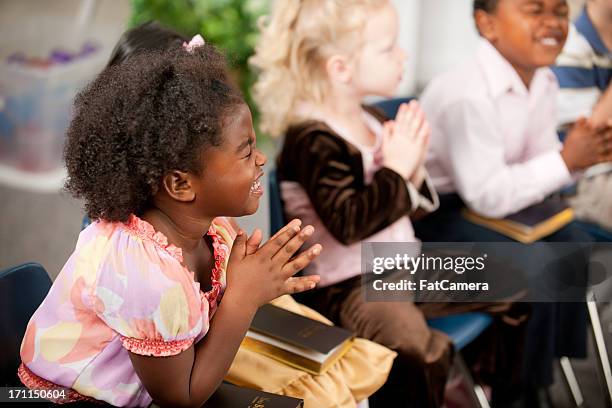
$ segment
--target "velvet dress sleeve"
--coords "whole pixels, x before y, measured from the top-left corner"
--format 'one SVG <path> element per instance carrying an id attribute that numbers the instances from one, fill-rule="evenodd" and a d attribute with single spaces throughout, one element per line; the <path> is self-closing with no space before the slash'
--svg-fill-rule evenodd
<path id="1" fill-rule="evenodd" d="M 401 175 L 384 166 L 376 172 L 369 184 L 365 184 L 362 158 L 359 150 L 345 141 L 322 122 L 310 122 L 301 126 L 290 129 L 277 162 L 279 180 L 298 182 L 305 190 L 315 210 L 332 235 L 339 241 L 346 245 L 361 241 L 390 225 L 401 217 L 409 214 L 412 205 L 406 182 Z"/>

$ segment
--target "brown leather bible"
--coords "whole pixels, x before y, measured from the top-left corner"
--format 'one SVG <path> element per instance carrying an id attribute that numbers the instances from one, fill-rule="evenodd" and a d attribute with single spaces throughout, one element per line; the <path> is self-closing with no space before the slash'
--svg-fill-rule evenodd
<path id="1" fill-rule="evenodd" d="M 205 408 L 303 408 L 303 400 L 291 397 L 273 394 L 248 388 L 235 386 L 223 382 L 215 392 L 203 406 Z"/>
<path id="2" fill-rule="evenodd" d="M 260 308 L 256 314 L 244 340 L 242 346 L 248 349 L 268 356 L 289 365 L 316 375 L 324 372 L 345 353 L 350 349 L 355 336 L 352 332 L 336 326 L 331 326 L 272 305 L 268 304 Z"/>
<path id="3" fill-rule="evenodd" d="M 464 218 L 471 222 L 488 228 L 523 243 L 531 243 L 552 234 L 562 228 L 574 219 L 574 215 L 573 210 L 563 201 L 559 199 L 547 199 L 542 202 L 529 207 L 525 209 L 502 219 L 493 219 L 482 216 L 466 208 L 462 213 Z"/>

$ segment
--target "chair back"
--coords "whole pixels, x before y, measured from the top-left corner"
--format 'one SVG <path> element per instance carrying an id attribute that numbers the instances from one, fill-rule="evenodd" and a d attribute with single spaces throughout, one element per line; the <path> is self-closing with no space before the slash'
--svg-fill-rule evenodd
<path id="1" fill-rule="evenodd" d="M 284 214 L 283 205 L 276 169 L 274 168 L 269 171 L 268 184 L 270 227 L 270 236 L 272 236 L 286 224 L 286 220 Z"/>
<path id="2" fill-rule="evenodd" d="M 84 215 L 84 216 L 81 222 L 81 231 L 83 230 L 90 225 L 92 221 L 91 220 L 88 216 L 89 215 Z"/>
<path id="3" fill-rule="evenodd" d="M 378 102 L 374 103 L 374 106 L 379 108 L 384 111 L 385 115 L 390 119 L 394 119 L 401 104 L 410 102 L 411 100 L 416 98 L 410 97 L 405 97 L 401 98 L 395 98 L 383 100 Z"/>
<path id="4" fill-rule="evenodd" d="M 16 374 L 20 361 L 20 348 L 26 327 L 32 315 L 42 302 L 51 287 L 51 280 L 43 267 L 36 263 L 28 263 L 0 271 L 0 351 L 0 386 L 21 386 Z"/>
<path id="5" fill-rule="evenodd" d="M 452 340 L 456 350 L 461 350 L 484 332 L 492 323 L 493 319 L 489 314 L 478 312 L 471 312 L 445 316 L 428 320 L 428 326 L 443 332 L 447 334 Z"/>

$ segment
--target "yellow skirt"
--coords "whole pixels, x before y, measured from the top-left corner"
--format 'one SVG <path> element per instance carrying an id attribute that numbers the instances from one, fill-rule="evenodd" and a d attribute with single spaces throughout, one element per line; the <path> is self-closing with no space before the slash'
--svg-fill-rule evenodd
<path id="1" fill-rule="evenodd" d="M 241 347 L 234 360 L 225 379 L 234 384 L 277 394 L 304 399 L 305 408 L 324 408 L 329 407 L 354 408 L 358 402 L 367 398 L 382 386 L 386 380 L 396 353 L 376 343 L 357 337 L 350 350 L 323 374 L 313 375 L 289 366 L 270 358 Z M 291 296 L 283 296 L 270 303 L 282 308 L 331 325 L 330 321 L 315 311 L 298 303 Z"/>

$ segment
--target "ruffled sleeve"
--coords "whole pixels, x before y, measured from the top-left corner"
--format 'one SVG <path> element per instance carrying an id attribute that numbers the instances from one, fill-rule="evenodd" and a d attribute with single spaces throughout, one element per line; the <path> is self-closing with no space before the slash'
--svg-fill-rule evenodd
<path id="1" fill-rule="evenodd" d="M 213 279 L 217 278 L 221 284 L 219 288 L 221 297 L 226 285 L 226 271 L 230 253 L 234 241 L 237 234 L 237 225 L 232 218 L 222 217 L 216 217 L 213 221 L 208 233 L 212 237 L 214 250 L 215 250 L 215 269 L 218 273 L 217 276 L 213 276 Z M 211 307 L 215 307 L 213 304 Z"/>
<path id="2" fill-rule="evenodd" d="M 97 315 L 120 336 L 123 347 L 136 354 L 152 356 L 169 356 L 178 354 L 191 346 L 197 337 L 208 331 L 210 305 L 193 278 L 193 274 L 182 265 L 182 254 L 180 248 L 168 244 L 165 236 L 154 231 L 152 226 L 144 221 L 132 216 L 127 224 L 121 224 L 106 245 L 109 245 L 108 256 L 101 262 L 96 283 L 93 290 L 94 308 Z"/>

